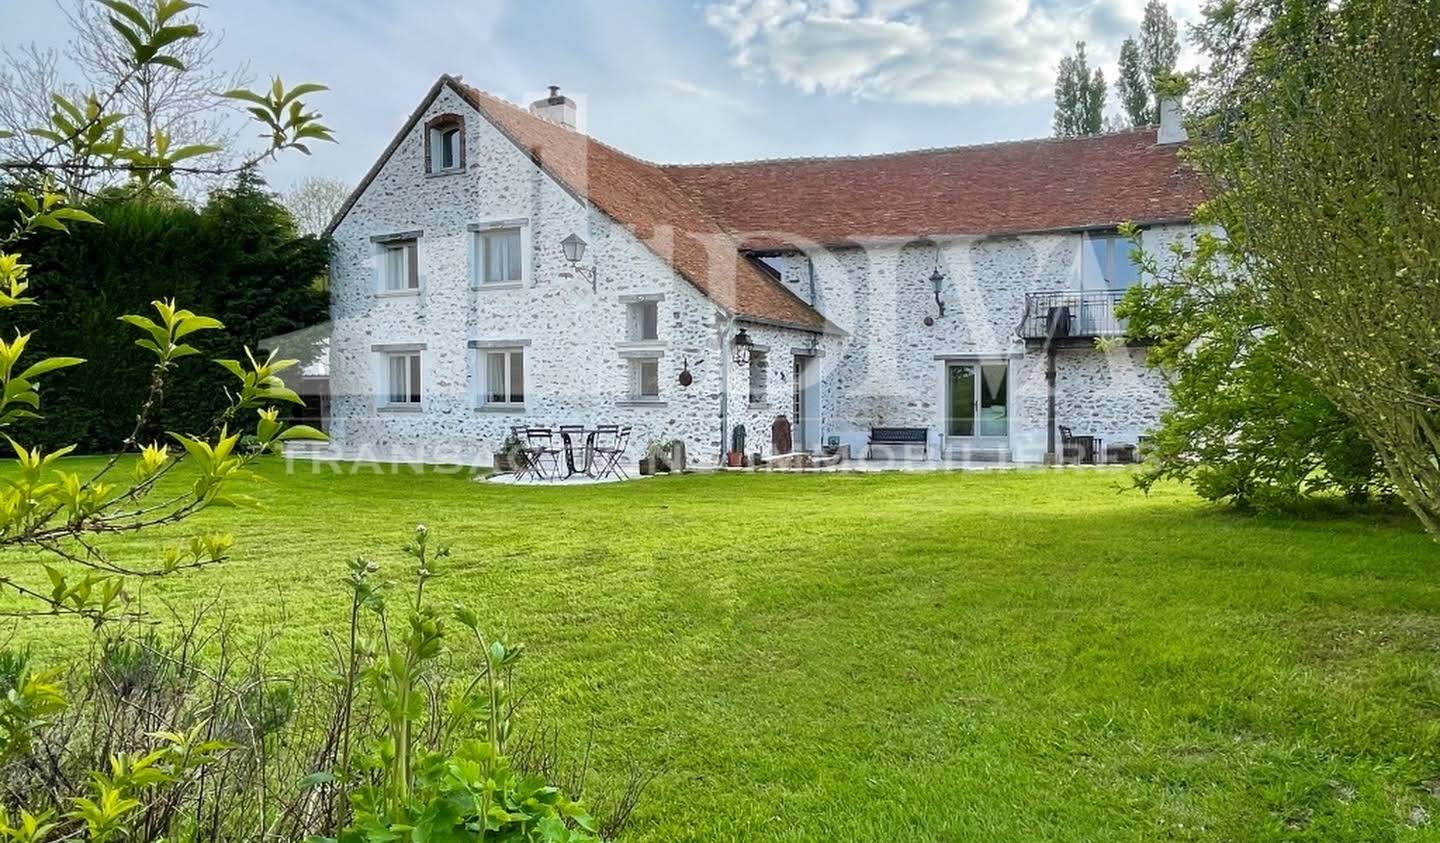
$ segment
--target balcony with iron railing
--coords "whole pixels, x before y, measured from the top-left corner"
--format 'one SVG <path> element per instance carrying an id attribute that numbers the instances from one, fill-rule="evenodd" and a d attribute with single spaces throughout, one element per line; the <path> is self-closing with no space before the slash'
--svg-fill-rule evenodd
<path id="1" fill-rule="evenodd" d="M 1085 291 L 1051 291 L 1027 293 L 1025 299 L 1025 311 L 1017 331 L 1018 336 L 1027 341 L 1044 343 L 1051 342 L 1058 344 L 1085 344 L 1100 338 L 1124 336 L 1126 329 L 1125 321 L 1116 316 L 1116 306 L 1124 294 L 1124 290 L 1089 290 Z"/>

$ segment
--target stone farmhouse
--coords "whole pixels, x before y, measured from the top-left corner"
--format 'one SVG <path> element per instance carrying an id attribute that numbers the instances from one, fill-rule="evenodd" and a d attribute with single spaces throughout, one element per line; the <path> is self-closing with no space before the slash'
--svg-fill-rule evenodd
<path id="1" fill-rule="evenodd" d="M 1160 126 L 1082 138 L 1032 140 L 862 156 L 694 165 L 660 165 L 634 158 L 577 130 L 577 105 L 557 89 L 524 109 L 446 75 L 438 79 L 334 219 L 328 421 L 336 454 L 386 455 L 438 462 L 486 462 L 516 425 L 631 424 L 637 451 L 650 441 L 683 440 L 692 466 L 720 464 L 736 424 L 748 428 L 748 451 L 772 454 L 771 427 L 783 415 L 797 451 L 844 445 L 863 459 L 878 428 L 907 429 L 916 442 L 887 456 L 937 460 L 1038 462 L 1064 455 L 1067 434 L 1098 437 L 1108 445 L 1135 444 L 1166 406 L 1162 376 L 1144 365 L 1144 346 L 1094 342 L 1124 333 L 1113 306 L 1126 288 L 1142 281 L 1116 226 L 1134 221 L 1148 250 L 1191 238 L 1202 186 L 1176 155 L 1184 140 L 1177 102 L 1166 101 Z"/>

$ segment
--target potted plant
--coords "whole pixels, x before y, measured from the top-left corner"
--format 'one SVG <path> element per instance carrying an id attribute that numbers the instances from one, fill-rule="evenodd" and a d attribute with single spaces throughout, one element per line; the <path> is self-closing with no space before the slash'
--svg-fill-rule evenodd
<path id="1" fill-rule="evenodd" d="M 521 454 L 524 446 L 516 435 L 512 433 L 503 442 L 494 455 L 494 468 L 497 473 L 517 473 L 523 464 Z"/>
<path id="2" fill-rule="evenodd" d="M 732 428 L 731 447 L 727 455 L 727 464 L 731 467 L 739 467 L 744 465 L 745 459 L 745 447 L 747 432 L 744 424 L 737 424 Z"/>
<path id="3" fill-rule="evenodd" d="M 671 470 L 672 452 L 672 443 L 653 439 L 646 447 L 644 455 L 639 462 L 639 471 L 641 475 L 651 475 L 659 473 L 667 473 Z"/>

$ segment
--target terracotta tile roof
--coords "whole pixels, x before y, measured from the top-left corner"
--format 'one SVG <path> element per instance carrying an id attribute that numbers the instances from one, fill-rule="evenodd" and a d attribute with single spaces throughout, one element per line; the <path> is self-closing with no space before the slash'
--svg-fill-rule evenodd
<path id="1" fill-rule="evenodd" d="M 820 314 L 741 254 L 738 242 L 658 166 L 636 159 L 585 135 L 538 118 L 515 105 L 452 79 L 451 83 L 460 94 L 572 194 L 584 199 L 629 229 L 706 296 L 734 315 L 763 322 L 819 330 L 832 328 Z"/>
<path id="2" fill-rule="evenodd" d="M 661 169 L 748 248 L 761 249 L 813 243 L 833 245 L 860 240 L 917 237 L 927 235 L 996 235 L 1087 228 L 1121 223 L 1188 220 L 1205 195 L 1198 175 L 1179 159 L 1176 146 L 1156 146 L 1154 127 L 1085 138 L 1033 140 L 869 156 L 665 166 Z"/>

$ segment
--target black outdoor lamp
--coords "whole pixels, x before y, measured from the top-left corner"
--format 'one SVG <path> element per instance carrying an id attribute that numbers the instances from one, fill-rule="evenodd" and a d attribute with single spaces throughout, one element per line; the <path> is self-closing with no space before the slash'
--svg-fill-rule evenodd
<path id="1" fill-rule="evenodd" d="M 738 366 L 748 366 L 750 359 L 750 354 L 754 345 L 745 328 L 741 328 L 732 340 L 733 354 L 733 359 Z"/>
<path id="2" fill-rule="evenodd" d="M 561 241 L 562 250 L 566 259 L 571 265 L 573 272 L 591 281 L 593 293 L 597 291 L 597 277 L 598 271 L 594 268 L 586 268 L 580 265 L 588 245 L 585 240 L 576 234 L 572 233 Z"/>
<path id="3" fill-rule="evenodd" d="M 923 322 L 928 326 L 933 325 L 935 319 L 944 317 L 945 313 L 945 305 L 941 298 L 941 294 L 945 278 L 940 269 L 938 263 L 938 255 L 937 258 L 937 264 L 928 280 L 932 288 L 938 312 L 938 317 L 933 317 L 927 316 Z"/>

